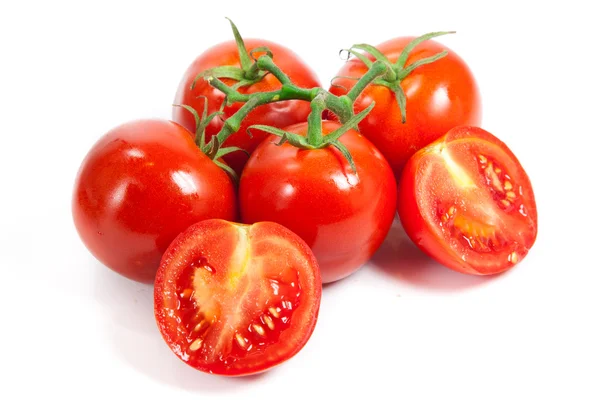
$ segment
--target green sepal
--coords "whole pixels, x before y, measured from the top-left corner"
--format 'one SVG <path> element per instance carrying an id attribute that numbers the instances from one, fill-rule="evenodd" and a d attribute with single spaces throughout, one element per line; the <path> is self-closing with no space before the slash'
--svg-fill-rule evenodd
<path id="1" fill-rule="evenodd" d="M 353 55 L 361 61 L 369 68 L 372 66 L 373 62 L 367 57 L 365 55 L 350 48 L 351 49 L 344 49 L 340 50 L 340 56 L 342 51 L 347 51 L 348 53 Z"/>
<path id="2" fill-rule="evenodd" d="M 357 172 L 355 163 L 354 162 L 353 158 L 346 146 L 341 143 L 342 142 L 336 141 L 334 141 L 330 143 L 330 145 L 336 148 L 341 152 L 344 157 L 348 162 L 353 172 L 355 173 Z"/>
<path id="3" fill-rule="evenodd" d="M 396 88 L 393 90 L 396 98 L 397 103 L 400 109 L 401 115 L 401 119 L 402 123 L 406 123 L 406 96 L 404 91 L 400 85 L 399 83 Z"/>
<path id="4" fill-rule="evenodd" d="M 244 72 L 241 68 L 233 66 L 220 66 L 209 69 L 203 71 L 196 76 L 190 86 L 190 89 L 193 90 L 197 84 L 198 80 L 203 79 L 208 77 L 221 78 L 227 78 L 239 81 L 244 79 Z"/>
<path id="5" fill-rule="evenodd" d="M 214 159 L 213 162 L 231 176 L 232 179 L 236 184 L 239 183 L 239 177 L 237 173 L 230 167 L 217 159 Z"/>
<path id="6" fill-rule="evenodd" d="M 248 53 L 243 40 L 236 26 L 231 19 L 225 17 L 230 23 L 233 33 L 238 50 L 240 60 L 240 64 L 243 71 L 248 71 L 251 67 L 252 61 Z"/>
<path id="7" fill-rule="evenodd" d="M 351 47 L 351 49 L 357 48 L 356 49 L 362 50 L 373 56 L 376 60 L 379 60 L 385 62 L 389 64 L 389 61 L 387 57 L 380 51 L 375 47 L 371 45 L 367 44 L 356 44 Z"/>
<path id="8" fill-rule="evenodd" d="M 216 135 L 215 135 L 213 136 L 212 136 L 209 143 L 207 144 L 204 152 L 210 159 L 215 160 L 215 158 L 219 150 L 219 146 L 220 146 L 218 139 Z"/>
<path id="9" fill-rule="evenodd" d="M 344 124 L 332 132 L 328 134 L 324 137 L 324 145 L 330 144 L 336 141 L 345 133 L 349 130 L 355 128 L 359 122 L 363 120 L 374 107 L 376 102 L 372 102 L 369 106 L 359 113 L 353 116 Z"/>
<path id="10" fill-rule="evenodd" d="M 254 129 L 261 130 L 274 135 L 282 138 L 276 145 L 281 145 L 288 142 L 294 146 L 303 149 L 314 149 L 315 147 L 310 145 L 305 137 L 294 133 L 291 133 L 281 129 L 266 125 L 252 125 L 247 129 Z"/>
<path id="11" fill-rule="evenodd" d="M 432 56 L 422 59 L 418 60 L 406 67 L 400 70 L 398 74 L 398 79 L 402 80 L 418 67 L 424 65 L 432 63 L 446 56 L 448 53 L 445 49 L 443 51 Z"/>
<path id="12" fill-rule="evenodd" d="M 215 159 L 218 159 L 228 154 L 238 151 L 245 153 L 249 158 L 250 154 L 250 153 L 244 149 L 234 146 L 231 146 L 227 147 L 223 147 L 218 150 L 215 156 Z"/>
<path id="13" fill-rule="evenodd" d="M 429 40 L 436 37 L 448 34 L 457 33 L 454 31 L 442 31 L 440 32 L 434 32 L 425 34 L 414 39 L 406 45 L 398 58 L 395 64 L 397 69 L 403 68 L 405 65 L 411 51 L 422 42 Z"/>

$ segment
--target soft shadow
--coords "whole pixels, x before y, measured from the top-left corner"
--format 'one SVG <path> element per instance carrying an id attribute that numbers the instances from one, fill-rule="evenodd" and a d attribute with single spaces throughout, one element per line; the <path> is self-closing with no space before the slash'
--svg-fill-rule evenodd
<path id="1" fill-rule="evenodd" d="M 443 266 L 422 252 L 407 236 L 398 218 L 396 218 L 389 233 L 382 245 L 374 255 L 370 262 L 377 271 L 412 285 L 439 291 L 458 291 L 467 289 L 490 282 L 495 276 L 476 276 L 459 273 Z"/>
<path id="2" fill-rule="evenodd" d="M 154 380 L 164 384 L 195 392 L 213 392 L 236 391 L 253 384 L 265 374 L 260 374 L 247 377 L 233 378 L 211 375 L 198 371 L 187 365 L 174 354 L 164 342 L 155 321 L 153 307 L 153 286 L 134 282 L 115 273 L 96 262 L 96 274 L 94 296 L 97 301 L 109 311 L 113 324 L 104 326 L 107 335 L 114 345 L 115 353 L 131 366 Z"/>

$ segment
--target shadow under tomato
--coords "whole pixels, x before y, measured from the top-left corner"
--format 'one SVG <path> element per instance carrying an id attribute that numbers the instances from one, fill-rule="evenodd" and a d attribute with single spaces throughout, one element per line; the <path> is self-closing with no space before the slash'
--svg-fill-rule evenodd
<path id="1" fill-rule="evenodd" d="M 207 374 L 196 370 L 186 364 L 173 354 L 162 338 L 155 321 L 153 305 L 153 286 L 134 282 L 115 273 L 96 262 L 95 297 L 99 304 L 107 308 L 112 319 L 111 324 L 105 324 L 106 334 L 114 345 L 115 353 L 127 363 L 153 380 L 168 385 L 174 386 L 188 391 L 217 392 L 240 390 L 258 381 L 265 373 L 246 377 L 234 378 Z"/>
<path id="2" fill-rule="evenodd" d="M 390 276 L 411 285 L 439 291 L 459 291 L 485 284 L 491 281 L 496 276 L 478 276 L 463 274 L 445 267 L 422 252 L 409 238 L 405 232 L 397 216 L 391 229 L 382 245 L 370 260 L 370 264 L 378 271 L 385 275 Z"/>

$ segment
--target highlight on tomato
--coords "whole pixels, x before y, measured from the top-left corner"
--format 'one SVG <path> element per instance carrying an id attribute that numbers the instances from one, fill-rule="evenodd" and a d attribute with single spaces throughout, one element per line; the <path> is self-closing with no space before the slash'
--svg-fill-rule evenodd
<path id="1" fill-rule="evenodd" d="M 224 104 L 225 94 L 213 88 L 203 77 L 208 75 L 220 78 L 229 86 L 235 86 L 240 93 L 247 94 L 273 91 L 281 88 L 281 84 L 276 77 L 257 69 L 253 60 L 264 54 L 270 54 L 275 62 L 294 84 L 304 88 L 311 88 L 320 86 L 318 79 L 313 70 L 291 50 L 274 42 L 260 39 L 242 39 L 235 25 L 231 23 L 236 40 L 221 43 L 210 48 L 197 57 L 187 69 L 181 80 L 173 104 L 189 106 L 200 112 L 207 100 L 209 114 L 222 111 L 220 118 L 213 118 L 206 128 L 206 135 L 208 140 L 219 132 L 227 118 L 231 116 L 242 107 L 243 103 Z M 299 100 L 288 100 L 255 107 L 243 121 L 237 132 L 225 140 L 223 145 L 227 147 L 237 147 L 251 153 L 268 134 L 257 130 L 251 137 L 246 130 L 250 125 L 263 124 L 281 128 L 304 121 L 310 112 L 310 103 Z M 175 107 L 171 118 L 193 132 L 196 126 L 193 115 L 183 108 Z M 239 175 L 248 158 L 246 153 L 240 151 L 224 155 L 223 160 Z"/>
<path id="2" fill-rule="evenodd" d="M 390 166 L 378 150 L 365 138 L 356 131 L 348 128 L 352 121 L 343 128 L 335 121 L 322 121 L 322 141 L 317 137 L 311 146 L 310 119 L 309 122 L 287 127 L 283 133 L 279 132 L 287 140 L 282 144 L 280 137 L 273 135 L 262 142 L 249 159 L 241 177 L 239 189 L 240 213 L 243 222 L 250 223 L 266 220 L 282 224 L 300 236 L 310 247 L 318 260 L 323 283 L 331 282 L 344 278 L 357 270 L 370 258 L 383 242 L 391 226 L 396 210 L 396 183 Z M 317 110 L 318 125 L 321 130 L 320 114 Z M 337 139 L 333 142 L 326 142 L 333 137 Z"/>
<path id="3" fill-rule="evenodd" d="M 164 339 L 174 353 L 187 364 L 203 372 L 224 375 L 246 375 L 264 371 L 289 359 L 301 350 L 309 339 L 316 325 L 321 296 L 321 282 L 317 261 L 305 242 L 285 227 L 271 222 L 260 222 L 249 226 L 220 220 L 206 220 L 190 227 L 176 238 L 165 253 L 156 277 L 154 296 L 156 321 Z"/>
<path id="4" fill-rule="evenodd" d="M 490 133 L 480 128 L 467 126 L 452 129 L 445 135 L 413 155 L 404 169 L 399 185 L 398 210 L 401 222 L 412 241 L 425 252 L 445 266 L 463 273 L 481 275 L 495 274 L 508 270 L 524 259 L 535 242 L 537 231 L 537 212 L 534 194 L 529 178 L 516 157 L 504 143 Z"/>
<path id="5" fill-rule="evenodd" d="M 237 216 L 237 210 L 235 190 L 231 178 L 197 147 L 191 132 L 172 121 L 160 120 L 138 120 L 123 124 L 113 129 L 97 141 L 83 161 L 77 175 L 72 201 L 72 212 L 76 229 L 87 248 L 103 264 L 122 275 L 137 281 L 149 283 L 153 281 L 163 253 L 175 237 L 189 226 L 204 219 L 219 218 L 234 220 Z"/>
<path id="6" fill-rule="evenodd" d="M 355 104 L 357 111 L 363 110 L 374 101 L 376 107 L 359 125 L 360 132 L 370 140 L 385 156 L 398 179 L 405 164 L 412 154 L 441 136 L 454 127 L 462 125 L 478 126 L 481 121 L 481 103 L 479 90 L 475 79 L 467 64 L 456 53 L 446 46 L 430 39 L 453 32 L 437 32 L 417 37 L 401 37 L 389 40 L 377 46 L 356 45 L 347 51 L 354 56 L 339 71 L 330 88 L 332 94 L 341 95 L 349 93 L 360 78 L 377 59 L 388 64 L 388 72 L 370 85 L 361 93 Z"/>

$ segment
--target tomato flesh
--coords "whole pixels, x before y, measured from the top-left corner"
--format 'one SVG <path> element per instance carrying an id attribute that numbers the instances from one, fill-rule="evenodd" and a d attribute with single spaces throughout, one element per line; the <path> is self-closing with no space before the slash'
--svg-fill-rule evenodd
<path id="1" fill-rule="evenodd" d="M 320 302 L 321 282 L 316 261 L 307 245 L 297 236 L 282 226 L 268 222 L 251 225 L 237 224 L 220 220 L 209 220 L 195 225 L 178 237 L 165 254 L 158 273 L 155 288 L 155 313 L 160 330 L 173 351 L 186 363 L 204 372 L 227 375 L 244 375 L 263 371 L 290 358 L 304 346 L 315 326 Z"/>
<path id="2" fill-rule="evenodd" d="M 410 160 L 400 182 L 398 209 L 401 220 L 410 238 L 426 252 L 443 264 L 457 271 L 474 274 L 492 274 L 507 270 L 523 259 L 534 244 L 537 233 L 537 213 L 534 195 L 528 176 L 512 152 L 499 140 L 489 133 L 479 128 L 461 127 L 455 129 L 417 153 Z"/>

